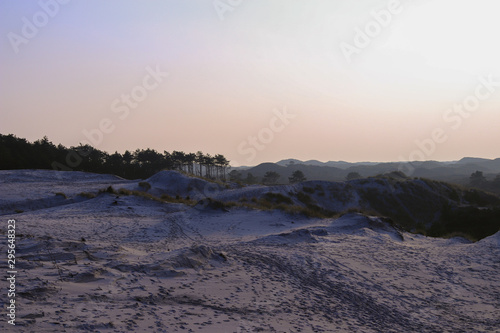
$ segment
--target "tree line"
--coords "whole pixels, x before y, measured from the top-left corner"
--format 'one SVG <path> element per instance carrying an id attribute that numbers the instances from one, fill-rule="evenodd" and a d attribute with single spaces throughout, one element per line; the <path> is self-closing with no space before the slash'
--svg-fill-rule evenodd
<path id="1" fill-rule="evenodd" d="M 132 152 L 127 150 L 122 154 L 117 152 L 110 154 L 88 145 L 81 145 L 68 148 L 60 144 L 56 146 L 46 137 L 31 143 L 25 139 L 16 137 L 12 134 L 8 135 L 0 135 L 0 169 L 6 170 L 15 169 L 44 169 L 67 170 L 112 174 L 128 179 L 145 179 L 162 170 L 177 170 L 202 177 L 225 180 L 229 166 L 229 162 L 223 155 L 217 154 L 213 156 L 199 151 L 195 153 L 187 153 L 180 151 L 166 152 L 160 153 L 153 149 L 138 149 Z"/>

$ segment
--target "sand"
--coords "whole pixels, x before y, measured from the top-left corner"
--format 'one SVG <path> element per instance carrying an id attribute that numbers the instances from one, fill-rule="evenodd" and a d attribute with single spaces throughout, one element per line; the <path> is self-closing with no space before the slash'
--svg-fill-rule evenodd
<path id="1" fill-rule="evenodd" d="M 411 234 L 395 229 L 382 219 L 349 213 L 337 219 L 315 219 L 285 214 L 278 211 L 261 211 L 235 207 L 226 211 L 169 203 L 162 203 L 135 196 L 118 196 L 106 193 L 90 198 L 79 197 L 80 192 L 95 192 L 108 186 L 136 188 L 139 181 L 128 181 L 112 176 L 34 170 L 0 171 L 0 238 L 2 253 L 6 253 L 8 219 L 16 219 L 16 306 L 16 326 L 9 325 L 4 314 L 0 322 L 1 331 L 14 332 L 386 332 L 500 332 L 500 232 L 474 244 L 462 238 L 438 239 Z M 192 189 L 185 188 L 184 195 L 206 185 L 177 173 L 177 178 L 157 176 L 152 191 L 169 193 L 169 182 L 175 183 L 175 191 L 182 191 L 180 184 L 194 184 Z M 7 280 L 2 280 L 0 299 L 5 310 Z M 218 189 L 222 195 L 237 196 L 238 189 Z M 6 260 L 2 259 L 1 270 L 7 272 Z"/>

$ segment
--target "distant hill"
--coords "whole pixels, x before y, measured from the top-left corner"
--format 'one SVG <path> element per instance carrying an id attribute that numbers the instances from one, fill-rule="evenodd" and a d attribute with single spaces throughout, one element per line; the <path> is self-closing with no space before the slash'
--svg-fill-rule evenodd
<path id="1" fill-rule="evenodd" d="M 363 165 L 374 165 L 378 163 L 374 162 L 357 162 L 353 163 L 344 161 L 333 161 L 323 162 L 316 160 L 301 161 L 296 159 L 286 159 L 275 163 L 282 166 L 294 165 L 299 164 L 317 166 L 326 166 L 335 167 L 341 169 L 346 169 L 352 166 Z"/>
<path id="2" fill-rule="evenodd" d="M 288 178 L 294 171 L 298 170 L 302 171 L 308 180 L 339 181 L 345 180 L 347 175 L 352 172 L 358 173 L 363 177 L 371 177 L 396 171 L 403 171 L 407 176 L 427 178 L 440 181 L 445 181 L 464 185 L 468 184 L 470 175 L 476 171 L 482 171 L 486 178 L 491 180 L 500 174 L 500 158 L 494 159 L 487 159 L 466 157 L 458 161 L 445 162 L 431 161 L 407 163 L 396 162 L 378 163 L 370 162 L 352 163 L 340 161 L 336 162 L 322 162 L 314 160 L 306 161 L 302 161 L 295 159 L 290 159 L 282 160 L 276 163 L 263 163 L 256 166 L 238 170 L 242 173 L 243 179 L 249 173 L 259 178 L 263 177 L 265 173 L 271 171 L 276 172 L 281 176 L 277 183 L 284 184 L 288 183 Z M 500 194 L 500 187 L 497 192 Z"/>
<path id="3" fill-rule="evenodd" d="M 455 163 L 458 164 L 473 164 L 477 163 L 481 164 L 482 163 L 489 162 L 492 160 L 481 158 L 465 157 Z"/>

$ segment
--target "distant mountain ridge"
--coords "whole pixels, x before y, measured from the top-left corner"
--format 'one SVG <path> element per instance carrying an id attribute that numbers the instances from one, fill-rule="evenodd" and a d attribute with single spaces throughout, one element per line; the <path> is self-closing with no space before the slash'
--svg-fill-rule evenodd
<path id="1" fill-rule="evenodd" d="M 288 182 L 288 179 L 294 171 L 298 170 L 302 171 L 308 180 L 342 181 L 346 179 L 347 175 L 352 172 L 356 172 L 362 177 L 373 177 L 382 174 L 398 171 L 404 172 L 407 176 L 428 178 L 436 180 L 445 181 L 461 184 L 467 184 L 470 175 L 476 171 L 482 171 L 487 178 L 491 179 L 500 174 L 500 158 L 492 159 L 466 157 L 456 161 L 447 161 L 443 162 L 435 161 L 411 162 L 353 162 L 337 161 L 321 162 L 316 160 L 302 161 L 295 159 L 285 159 L 275 163 L 263 163 L 253 167 L 237 168 L 242 174 L 244 178 L 249 172 L 254 176 L 261 178 L 268 172 L 277 172 L 280 176 L 278 182 L 283 184 Z"/>
<path id="2" fill-rule="evenodd" d="M 291 164 L 298 164 L 318 166 L 325 166 L 334 167 L 342 169 L 345 169 L 350 167 L 354 165 L 372 165 L 379 164 L 376 162 L 357 162 L 351 163 L 353 162 L 339 161 L 333 161 L 323 162 L 316 160 L 301 161 L 296 159 L 285 159 L 275 163 L 282 166 L 287 166 Z"/>

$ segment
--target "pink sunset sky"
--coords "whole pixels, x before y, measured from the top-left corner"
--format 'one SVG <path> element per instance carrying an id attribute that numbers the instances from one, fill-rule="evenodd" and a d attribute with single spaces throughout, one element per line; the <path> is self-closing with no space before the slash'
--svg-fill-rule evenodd
<path id="1" fill-rule="evenodd" d="M 500 46 L 496 38 L 500 30 L 499 3 L 495 0 L 374 1 L 316 0 L 307 1 L 227 0 L 154 1 L 40 0 L 39 1 L 0 1 L 0 111 L 0 133 L 36 140 L 46 135 L 53 143 L 71 146 L 87 142 L 108 152 L 153 148 L 161 152 L 177 150 L 223 154 L 235 165 L 250 165 L 287 158 L 355 161 L 399 161 L 407 159 L 456 160 L 466 156 L 500 158 Z"/>

